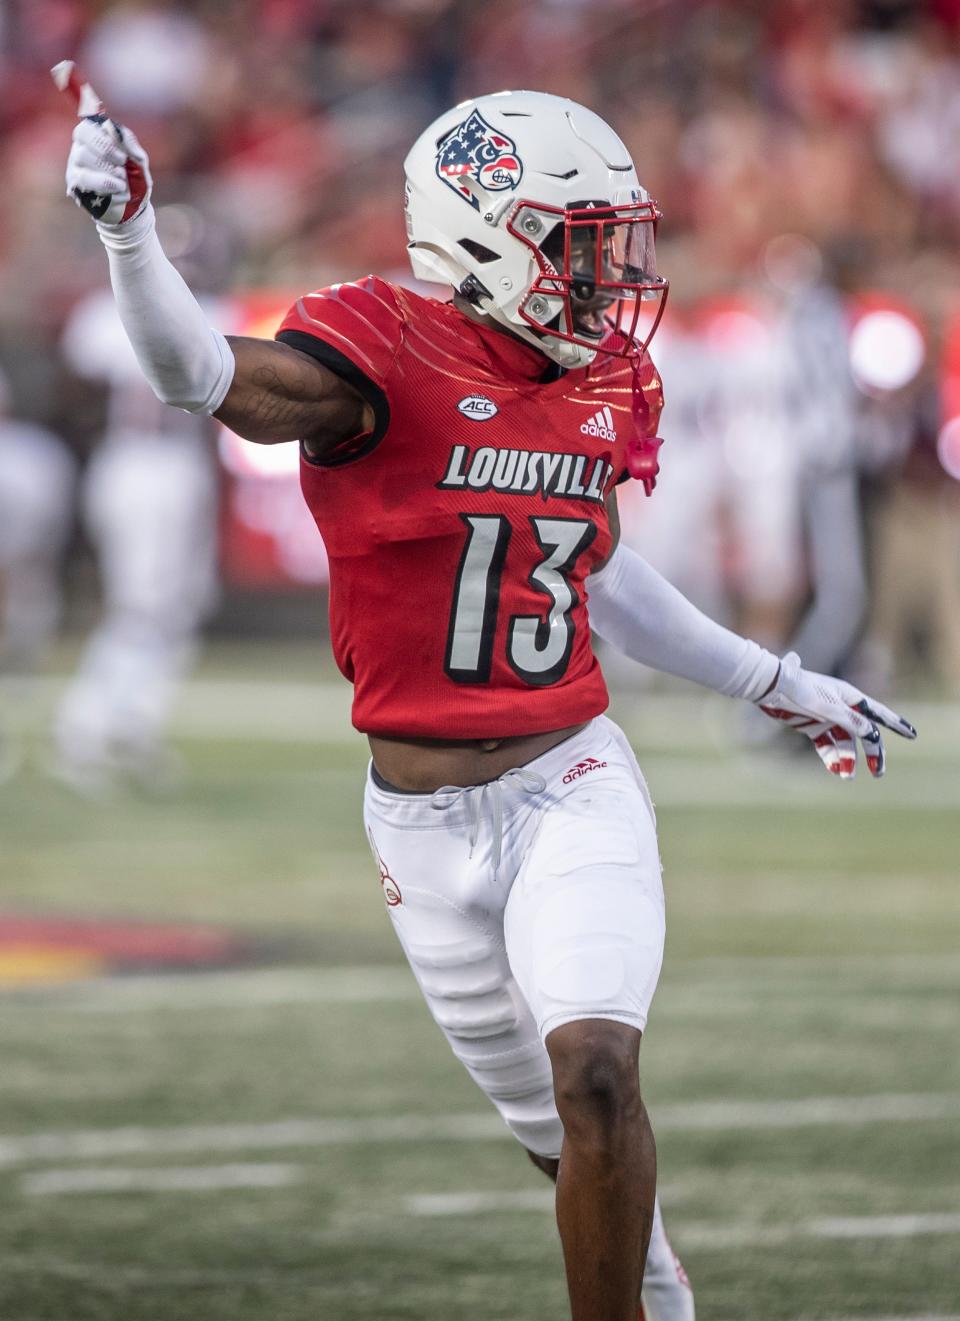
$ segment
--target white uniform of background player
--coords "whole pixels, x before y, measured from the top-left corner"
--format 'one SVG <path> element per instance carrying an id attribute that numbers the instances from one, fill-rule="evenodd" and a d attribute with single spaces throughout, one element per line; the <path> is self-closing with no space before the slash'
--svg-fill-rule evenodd
<path id="1" fill-rule="evenodd" d="M 59 437 L 45 428 L 8 416 L 8 388 L 0 375 L 0 677 L 0 780 L 13 769 L 15 761 L 8 728 L 6 741 L 3 727 L 13 719 L 14 692 L 24 677 L 31 675 L 46 653 L 58 621 L 61 607 L 61 556 L 72 525 L 72 508 L 76 473 L 74 458 Z"/>
<path id="2" fill-rule="evenodd" d="M 663 427 L 668 446 L 655 501 L 647 502 L 628 486 L 620 497 L 624 538 L 702 608 L 720 618 L 730 617 L 730 592 L 741 602 L 748 626 L 772 645 L 790 644 L 810 667 L 833 672 L 852 648 L 865 607 L 865 576 L 854 458 L 854 401 L 846 327 L 839 298 L 824 283 L 798 281 L 777 291 L 777 300 L 762 319 L 743 312 L 725 313 L 709 325 L 689 329 L 667 317 L 657 336 L 656 353 L 668 403 Z M 811 603 L 792 636 L 771 636 L 770 630 L 789 630 L 806 592 Z"/>
<path id="3" fill-rule="evenodd" d="M 780 323 L 739 311 L 726 311 L 709 324 L 689 329 L 671 322 L 669 310 L 657 338 L 656 361 L 662 376 L 667 403 L 662 428 L 668 441 L 655 501 L 645 502 L 632 489 L 622 508 L 624 537 L 698 605 L 722 618 L 730 615 L 729 592 L 740 600 L 750 625 L 796 595 L 801 582 L 798 447 L 788 408 L 785 338 Z M 765 636 L 765 643 L 782 644 L 784 638 Z"/>
<path id="4" fill-rule="evenodd" d="M 103 440 L 89 466 L 82 488 L 82 517 L 99 560 L 104 615 L 89 641 L 57 713 L 55 729 L 59 773 L 78 786 L 94 788 L 117 773 L 153 779 L 164 770 L 163 737 L 178 684 L 196 653 L 199 629 L 216 599 L 216 490 L 209 421 L 164 407 L 146 384 L 122 326 L 110 290 L 91 293 L 71 314 L 61 344 L 67 364 L 80 376 L 108 383 L 108 420 Z"/>

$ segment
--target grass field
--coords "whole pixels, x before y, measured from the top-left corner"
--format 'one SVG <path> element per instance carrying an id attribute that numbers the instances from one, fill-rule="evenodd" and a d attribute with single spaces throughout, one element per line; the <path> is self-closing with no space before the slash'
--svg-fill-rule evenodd
<path id="1" fill-rule="evenodd" d="M 398 959 L 358 817 L 366 745 L 349 731 L 344 688 L 311 680 L 312 657 L 296 652 L 219 654 L 190 686 L 177 717 L 177 739 L 189 772 L 183 786 L 165 798 L 82 803 L 30 766 L 0 789 L 0 911 L 201 920 L 252 934 L 259 958 L 235 970 L 8 985 L 0 995 L 0 1319 L 7 1321 L 559 1321 L 567 1315 L 548 1191 L 447 1051 Z M 815 759 L 725 752 L 729 710 L 719 701 L 648 694 L 617 702 L 658 802 L 669 919 L 667 963 L 642 1054 L 645 1088 L 658 1134 L 662 1196 L 673 1239 L 697 1288 L 700 1321 L 779 1321 L 955 1317 L 960 1308 L 960 708 L 902 702 L 922 730 L 916 746 L 892 740 L 886 781 L 832 782 Z M 40 716 L 22 716 L 30 741 Z"/>

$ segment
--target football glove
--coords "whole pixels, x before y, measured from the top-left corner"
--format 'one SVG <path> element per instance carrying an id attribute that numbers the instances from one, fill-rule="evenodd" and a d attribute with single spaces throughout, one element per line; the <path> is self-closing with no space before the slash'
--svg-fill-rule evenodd
<path id="1" fill-rule="evenodd" d="M 115 227 L 134 219 L 148 204 L 152 188 L 152 179 L 147 155 L 132 132 L 102 113 L 84 117 L 76 124 L 66 170 L 66 192 L 101 225 Z"/>
<path id="2" fill-rule="evenodd" d="M 882 777 L 885 767 L 885 756 L 879 725 L 911 740 L 918 734 L 910 723 L 882 704 L 873 700 L 845 681 L 803 669 L 798 655 L 792 652 L 782 658 L 778 677 L 772 689 L 758 700 L 757 704 L 768 716 L 781 721 L 810 737 L 827 770 L 843 779 L 853 779 L 857 763 L 857 738 L 863 743 L 868 768 L 874 777 Z"/>

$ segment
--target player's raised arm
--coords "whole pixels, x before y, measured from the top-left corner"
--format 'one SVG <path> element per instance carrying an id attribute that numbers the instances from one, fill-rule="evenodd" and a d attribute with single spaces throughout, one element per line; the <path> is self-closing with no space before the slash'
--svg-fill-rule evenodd
<path id="1" fill-rule="evenodd" d="M 285 344 L 261 339 L 229 336 L 226 341 L 232 350 L 236 366 L 230 388 L 214 415 L 236 433 L 249 440 L 265 443 L 287 440 L 301 440 L 311 455 L 317 456 L 346 439 L 374 429 L 374 411 L 355 388 L 317 360 Z"/>
<path id="2" fill-rule="evenodd" d="M 122 322 L 147 380 L 161 401 L 190 412 L 215 415 L 241 436 L 262 443 L 302 439 L 314 456 L 371 427 L 372 411 L 355 388 L 320 362 L 287 345 L 264 340 L 228 338 L 210 326 L 194 296 L 164 254 L 155 231 L 155 217 L 150 201 L 152 183 L 147 155 L 130 130 L 94 110 L 89 102 L 77 106 L 84 115 L 75 126 L 66 174 L 67 193 L 93 217 L 108 255 L 111 280 Z"/>

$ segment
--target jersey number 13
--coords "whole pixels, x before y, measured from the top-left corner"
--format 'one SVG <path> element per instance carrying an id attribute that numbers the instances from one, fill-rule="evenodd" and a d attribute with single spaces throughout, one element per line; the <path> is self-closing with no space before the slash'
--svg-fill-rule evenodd
<path id="1" fill-rule="evenodd" d="M 530 685 L 546 686 L 559 680 L 566 670 L 574 646 L 574 625 L 570 614 L 579 599 L 569 579 L 577 560 L 596 537 L 597 527 L 591 520 L 530 517 L 531 530 L 543 556 L 529 573 L 529 584 L 550 600 L 545 614 L 511 616 L 507 631 L 507 661 L 518 676 Z M 444 669 L 451 679 L 461 684 L 489 682 L 498 617 L 501 581 L 512 530 L 508 518 L 501 516 L 460 514 L 468 535 L 459 562 L 449 624 Z"/>

